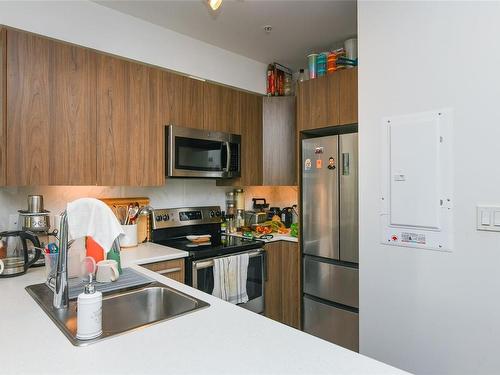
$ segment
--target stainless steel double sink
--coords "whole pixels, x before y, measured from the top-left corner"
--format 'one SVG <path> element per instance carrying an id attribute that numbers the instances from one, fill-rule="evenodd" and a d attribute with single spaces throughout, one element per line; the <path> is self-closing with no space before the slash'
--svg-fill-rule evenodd
<path id="1" fill-rule="evenodd" d="M 26 287 L 27 291 L 41 307 L 45 312 L 70 341 L 74 346 L 85 346 L 113 336 L 122 334 L 189 313 L 209 306 L 209 304 L 158 282 L 154 282 L 139 287 L 124 289 L 103 295 L 102 316 L 103 332 L 101 336 L 90 340 L 80 340 L 76 338 L 77 323 L 76 300 L 70 300 L 69 309 L 56 309 L 52 306 L 53 292 L 44 284 L 37 284 Z"/>

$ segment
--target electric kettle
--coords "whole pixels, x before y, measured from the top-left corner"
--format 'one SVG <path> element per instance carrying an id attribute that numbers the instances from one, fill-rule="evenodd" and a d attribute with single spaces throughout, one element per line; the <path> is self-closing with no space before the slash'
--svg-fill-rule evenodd
<path id="1" fill-rule="evenodd" d="M 33 233 L 26 231 L 6 231 L 4 232 L 0 232 L 0 277 L 10 277 L 19 276 L 25 273 L 29 267 L 39 260 L 41 253 L 40 243 L 38 237 Z M 34 252 L 34 257 L 29 260 L 28 251 L 28 241 L 31 242 Z"/>

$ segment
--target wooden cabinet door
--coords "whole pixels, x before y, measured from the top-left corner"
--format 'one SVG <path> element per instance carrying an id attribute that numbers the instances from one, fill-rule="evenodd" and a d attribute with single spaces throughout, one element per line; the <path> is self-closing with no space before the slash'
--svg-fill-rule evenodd
<path id="1" fill-rule="evenodd" d="M 267 279 L 265 283 L 265 316 L 277 321 L 282 321 L 282 290 L 283 286 L 282 281 L 282 267 L 281 242 L 275 242 L 273 243 L 269 243 L 265 245 L 266 259 Z"/>
<path id="2" fill-rule="evenodd" d="M 298 132 L 306 130 L 312 128 L 312 119 L 310 107 L 311 85 L 309 81 L 305 81 L 299 84 L 297 96 L 297 128 Z"/>
<path id="3" fill-rule="evenodd" d="M 338 73 L 333 73 L 326 77 L 328 86 L 327 91 L 327 100 L 326 104 L 327 108 L 327 117 L 326 126 L 332 126 L 339 125 L 340 107 L 340 77 Z"/>
<path id="4" fill-rule="evenodd" d="M 97 185 L 122 185 L 145 186 L 162 185 L 164 181 L 164 163 L 163 150 L 164 138 L 163 127 L 159 119 L 159 104 L 160 70 L 105 55 L 99 55 L 97 70 Z"/>
<path id="5" fill-rule="evenodd" d="M 241 186 L 262 185 L 263 167 L 263 141 L 262 118 L 262 96 L 240 92 L 240 125 L 242 141 L 241 148 L 242 155 L 241 164 L 242 175 L 240 181 Z"/>
<path id="6" fill-rule="evenodd" d="M 7 185 L 90 185 L 96 182 L 95 136 L 96 132 L 95 103 L 95 91 L 96 79 L 95 64 L 96 54 L 87 49 L 54 41 L 28 33 L 8 29 L 7 35 Z"/>
<path id="7" fill-rule="evenodd" d="M 203 82 L 198 80 L 182 76 L 168 72 L 162 72 L 162 86 L 160 94 L 161 100 L 161 105 L 160 109 L 162 125 L 173 125 L 192 128 L 203 129 L 204 106 L 203 95 Z"/>
<path id="8" fill-rule="evenodd" d="M 6 33 L 6 29 L 0 27 L 0 186 L 6 185 L 6 146 L 7 142 L 6 133 L 6 94 L 5 90 L 6 86 L 6 39 L 7 35 Z"/>
<path id="9" fill-rule="evenodd" d="M 51 41 L 49 73 L 49 89 L 50 95 L 49 106 L 50 110 L 49 139 L 49 185 L 92 185 L 96 183 L 96 62 L 97 56 L 95 52 L 84 48 Z"/>
<path id="10" fill-rule="evenodd" d="M 185 262 L 183 257 L 179 259 L 149 263 L 141 266 L 159 274 L 177 281 L 181 283 L 185 283 Z"/>
<path id="11" fill-rule="evenodd" d="M 47 39 L 27 33 L 15 31 L 8 29 L 7 34 L 7 145 L 6 151 L 7 157 L 6 177 L 8 185 L 49 185 L 49 152 L 58 152 L 49 148 L 50 125 L 49 114 L 50 97 L 49 88 L 49 55 L 51 42 Z"/>
<path id="12" fill-rule="evenodd" d="M 282 249 L 282 281 L 283 285 L 282 296 L 282 305 L 283 313 L 282 322 L 288 325 L 300 329 L 300 276 L 301 272 L 300 265 L 300 253 L 298 243 L 282 241 L 281 243 Z"/>
<path id="13" fill-rule="evenodd" d="M 337 73 L 339 76 L 339 91 L 340 107 L 339 124 L 352 124 L 358 122 L 358 68 L 352 68 L 350 69 L 346 69 Z"/>
<path id="14" fill-rule="evenodd" d="M 295 97 L 267 97 L 263 99 L 263 127 L 264 131 L 263 144 L 264 161 L 263 176 L 263 185 L 288 186 L 296 184 L 296 102 Z"/>
<path id="15" fill-rule="evenodd" d="M 238 101 L 239 109 L 239 126 L 241 137 L 241 178 L 217 180 L 217 186 L 257 186 L 263 184 L 263 142 L 262 109 L 262 97 L 259 95 L 241 92 L 238 92 L 240 97 Z"/>
<path id="16" fill-rule="evenodd" d="M 204 83 L 204 128 L 208 130 L 225 132 L 235 134 L 241 134 L 240 125 L 240 109 L 239 105 L 240 97 L 240 92 L 236 90 L 222 86 L 209 83 Z"/>

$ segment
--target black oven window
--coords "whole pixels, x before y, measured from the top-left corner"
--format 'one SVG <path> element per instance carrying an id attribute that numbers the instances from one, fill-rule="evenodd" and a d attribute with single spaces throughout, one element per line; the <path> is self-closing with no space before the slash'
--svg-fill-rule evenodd
<path id="1" fill-rule="evenodd" d="M 175 137 L 175 167 L 178 169 L 208 171 L 221 171 L 225 162 L 227 152 L 225 145 L 221 142 L 181 137 Z"/>
<path id="2" fill-rule="evenodd" d="M 262 257 L 260 256 L 249 258 L 249 263 L 247 277 L 247 293 L 250 301 L 251 300 L 262 296 L 263 285 L 262 264 Z M 197 277 L 198 289 L 210 294 L 212 294 L 214 286 L 213 267 L 209 267 L 198 270 Z"/>

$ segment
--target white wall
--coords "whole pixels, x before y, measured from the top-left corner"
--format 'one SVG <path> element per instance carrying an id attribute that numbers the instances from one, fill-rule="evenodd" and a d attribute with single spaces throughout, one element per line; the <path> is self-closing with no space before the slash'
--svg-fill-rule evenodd
<path id="1" fill-rule="evenodd" d="M 175 32 L 124 14 L 89 1 L 0 1 L 0 24 L 7 25 L 62 40 L 155 65 L 255 92 L 265 93 L 266 85 L 265 81 L 267 65 Z"/>
<path id="2" fill-rule="evenodd" d="M 500 372 L 500 234 L 475 231 L 475 205 L 480 204 L 500 204 L 500 158 L 498 153 L 500 136 L 500 47 L 498 40 L 500 33 L 500 2 L 382 2 L 360 1 L 358 5 L 359 71 L 360 193 L 360 345 L 362 353 L 404 369 L 421 374 L 491 374 Z M 454 135 L 454 235 L 455 247 L 453 253 L 446 253 L 380 245 L 379 240 L 380 122 L 382 117 L 430 110 L 449 106 L 455 108 Z"/>

